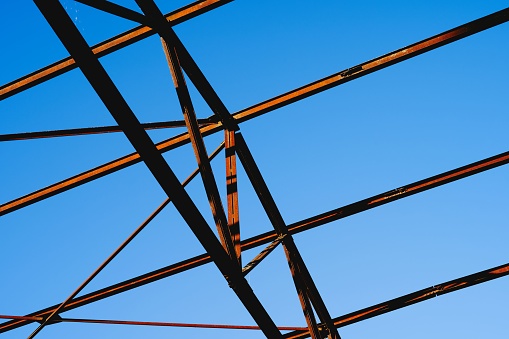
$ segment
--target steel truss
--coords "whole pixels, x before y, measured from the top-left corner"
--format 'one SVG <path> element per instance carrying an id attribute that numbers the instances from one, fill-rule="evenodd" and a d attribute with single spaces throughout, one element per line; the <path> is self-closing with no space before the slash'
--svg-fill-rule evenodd
<path id="1" fill-rule="evenodd" d="M 0 205 L 0 215 L 7 214 L 143 161 L 168 197 L 69 297 L 60 303 L 25 315 L 0 315 L 6 321 L 0 324 L 0 334 L 34 322 L 41 324 L 28 338 L 33 338 L 48 325 L 62 322 L 103 323 L 133 325 L 172 326 L 260 330 L 269 338 L 340 338 L 338 328 L 421 302 L 438 295 L 449 293 L 508 275 L 509 263 L 452 280 L 335 318 L 331 316 L 293 239 L 292 235 L 347 217 L 507 164 L 509 160 L 509 151 L 355 202 L 291 224 L 286 224 L 240 130 L 239 124 L 292 103 L 509 21 L 509 8 L 486 16 L 381 56 L 234 113 L 230 113 L 173 30 L 173 26 L 226 4 L 232 0 L 201 0 L 164 16 L 152 0 L 136 0 L 142 14 L 104 0 L 77 0 L 91 7 L 140 23 L 138 27 L 90 48 L 58 0 L 33 0 L 69 53 L 69 57 L 0 87 L 0 101 L 76 68 L 81 70 L 119 126 L 109 126 L 0 135 L 0 141 L 7 141 L 119 132 L 126 135 L 136 152 Z M 258 325 L 250 326 L 166 323 L 160 322 L 64 318 L 62 313 L 198 267 L 213 262 Z M 155 34 L 160 36 L 183 114 L 183 120 L 141 124 L 99 62 L 99 58 Z M 205 250 L 203 254 L 78 297 L 79 292 L 169 204 L 173 203 Z M 244 277 L 280 244 L 283 248 L 306 322 L 307 328 L 276 326 Z M 237 185 L 237 156 L 271 223 L 274 230 L 241 241 Z M 198 168 L 181 184 L 161 154 L 188 143 L 192 143 Z M 213 232 L 184 188 L 197 174 L 201 174 L 219 238 Z M 223 205 L 210 163 L 224 148 L 226 157 L 227 206 Z M 185 79 L 184 72 L 215 114 L 207 119 L 197 119 Z M 148 136 L 146 129 L 186 127 L 187 132 L 155 144 Z M 224 142 L 208 156 L 202 137 L 219 132 L 224 133 Z M 250 262 L 242 267 L 242 251 L 269 244 Z"/>

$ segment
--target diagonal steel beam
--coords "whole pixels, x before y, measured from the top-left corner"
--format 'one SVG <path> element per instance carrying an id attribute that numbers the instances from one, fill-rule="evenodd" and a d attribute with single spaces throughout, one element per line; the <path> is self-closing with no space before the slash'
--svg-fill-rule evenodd
<path id="1" fill-rule="evenodd" d="M 247 119 L 266 113 L 321 92 L 385 68 L 408 59 L 412 58 L 456 41 L 509 21 L 509 8 L 502 10 L 428 38 L 376 58 L 354 66 L 342 71 L 301 87 L 260 103 L 236 113 L 234 117 L 237 122 L 241 122 Z"/>
<path id="2" fill-rule="evenodd" d="M 174 45 L 174 41 L 165 36 L 163 33 L 167 28 L 171 28 L 166 20 L 153 1 L 149 0 L 135 0 L 147 17 L 153 24 L 154 28 L 162 38 L 162 43 L 182 111 L 184 117 L 195 155 L 200 171 L 203 183 L 212 212 L 213 216 L 222 244 L 232 259 L 236 258 L 234 247 L 228 226 L 226 215 L 221 200 L 217 186 L 210 163 L 207 158 L 207 151 L 201 134 L 192 102 L 181 67 L 178 55 Z"/>
<path id="3" fill-rule="evenodd" d="M 509 263 L 499 266 L 436 285 L 387 301 L 338 317 L 334 319 L 334 325 L 339 328 L 365 320 L 405 307 L 442 295 L 446 294 L 470 287 L 509 275 Z M 285 334 L 283 338 L 292 339 L 300 339 L 309 337 L 308 331 L 295 331 L 290 333 Z"/>
<path id="4" fill-rule="evenodd" d="M 233 118 L 223 102 L 213 88 L 201 70 L 187 50 L 179 38 L 175 33 L 170 25 L 166 25 L 165 29 L 162 33 L 164 38 L 169 41 L 172 41 L 179 56 L 179 60 L 182 67 L 185 72 L 207 104 L 218 118 L 224 127 L 229 130 L 235 131 L 239 129 L 237 123 Z"/>
<path id="5" fill-rule="evenodd" d="M 57 0 L 33 0 L 36 4 L 50 25 L 66 48 L 73 57 L 85 76 L 134 147 L 141 156 L 146 165 L 183 218 L 226 279 L 240 300 L 267 337 L 276 338 L 281 337 L 281 334 L 268 314 L 263 307 L 236 265 L 234 265 L 196 206 L 179 182 L 175 175 L 140 124 L 136 117 L 94 54 L 61 5 Z M 43 324 L 29 337 L 31 338 L 41 330 Z"/>
<path id="6" fill-rule="evenodd" d="M 14 95 L 71 70 L 77 68 L 77 66 L 71 56 L 61 60 L 6 84 L 0 87 L 0 101 Z M 146 26 L 139 26 L 130 30 L 115 36 L 92 47 L 93 53 L 101 57 L 155 34 L 153 30 Z M 234 0 L 199 0 L 166 15 L 165 18 L 170 21 L 175 25 L 193 18 Z"/>
<path id="7" fill-rule="evenodd" d="M 341 339 L 337 329 L 333 326 L 331 317 L 309 272 L 300 253 L 291 236 L 279 210 L 266 183 L 241 133 L 239 132 L 235 134 L 235 139 L 237 147 L 236 151 L 250 181 L 266 213 L 278 236 L 284 236 L 282 242 L 291 272 L 308 325 L 311 330 L 316 327 L 316 323 L 314 319 L 314 315 L 307 299 L 309 297 L 320 319 L 325 322 L 331 339 Z M 313 339 L 318 338 L 318 332 L 313 334 Z"/>
<path id="8" fill-rule="evenodd" d="M 293 234 L 299 233 L 376 207 L 437 187 L 457 180 L 501 166 L 509 162 L 509 151 L 450 171 L 449 171 L 394 189 L 327 212 L 288 225 L 288 233 Z M 205 253 L 125 281 L 116 284 L 90 293 L 75 299 L 65 309 L 72 309 L 133 289 L 211 262 L 211 257 Z M 247 250 L 275 241 L 279 236 L 273 230 L 242 241 L 241 245 L 242 251 Z M 31 323 L 21 320 L 17 320 L 0 324 L 0 333 Z M 48 316 L 56 306 L 50 307 L 31 313 L 30 316 Z"/>
<path id="9" fill-rule="evenodd" d="M 331 76 L 286 93 L 235 113 L 233 117 L 237 123 L 243 122 L 291 103 L 345 82 L 354 79 L 352 71 L 358 69 L 354 74 L 356 78 L 386 67 L 471 35 L 509 21 L 509 8 L 507 8 L 450 30 L 367 62 L 370 66 L 369 70 L 365 69 L 358 71 L 359 67 L 355 66 Z M 42 189 L 6 203 L 0 206 L 0 216 L 83 184 L 137 163 L 141 161 L 138 153 L 132 153 Z M 190 142 L 187 132 L 156 144 L 157 149 L 162 153 L 181 146 Z M 222 123 L 217 123 L 200 128 L 200 133 L 204 136 L 223 130 Z"/>
<path id="10" fill-rule="evenodd" d="M 111 2 L 106 0 L 75 0 L 78 2 L 83 4 L 100 10 L 128 20 L 134 21 L 143 25 L 150 26 L 147 20 L 143 14 L 137 12 L 130 9 Z"/>

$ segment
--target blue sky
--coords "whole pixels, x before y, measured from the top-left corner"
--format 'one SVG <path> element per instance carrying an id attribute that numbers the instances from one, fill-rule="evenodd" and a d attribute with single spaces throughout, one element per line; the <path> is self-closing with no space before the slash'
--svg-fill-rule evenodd
<path id="1" fill-rule="evenodd" d="M 241 124 L 241 130 L 288 224 L 508 150 L 508 94 L 509 24 L 501 25 Z M 382 2 L 238 0 L 177 26 L 175 30 L 230 111 L 235 112 L 269 98 L 506 7 L 507 1 L 390 1 Z M 507 207 L 508 168 L 502 167 L 296 235 L 295 240 L 333 317 L 507 262 Z M 1 217 L 0 256 L 4 261 L 0 283 L 0 314 L 22 315 L 63 301 L 164 199 L 164 193 L 142 163 Z M 210 264 L 63 314 L 68 317 L 180 322 L 254 324 L 215 266 Z M 508 281 L 506 277 L 339 329 L 343 338 L 451 338 L 505 338 Z M 130 153 L 134 149 L 122 134 L 112 134 L 0 143 L 0 204 Z M 75 70 L 0 102 L 0 134 L 8 133 L 107 125 L 115 123 L 79 70 Z M 155 36 L 100 59 L 141 122 L 182 119 L 181 113 L 159 39 Z M 86 293 L 202 253 L 203 249 L 173 207 L 169 205 L 82 293 Z M 69 55 L 31 1 L 0 2 L 1 85 Z M 250 284 L 278 326 L 305 326 L 283 252 L 280 247 L 247 277 Z M 261 332 L 65 324 L 47 326 L 37 338 L 154 337 L 261 338 Z M 61 1 L 90 46 L 136 25 L 67 0 Z M 272 229 L 245 175 L 241 169 L 239 179 L 241 237 L 246 238 Z M 192 148 L 188 145 L 164 154 L 169 164 L 182 180 L 196 167 Z M 186 188 L 212 226 L 212 219 L 201 183 L 198 177 Z M 224 162 L 222 154 L 211 164 L 224 197 Z M 199 118 L 212 114 L 195 90 L 190 88 Z M 23 338 L 36 328 L 34 324 L 3 334 L 1 338 Z M 164 13 L 185 5 L 188 1 L 156 1 Z M 179 129 L 150 132 L 155 143 L 183 131 Z M 205 138 L 209 153 L 221 142 L 222 133 Z M 261 248 L 243 253 L 245 263 Z M 135 10 L 135 1 L 116 1 Z"/>

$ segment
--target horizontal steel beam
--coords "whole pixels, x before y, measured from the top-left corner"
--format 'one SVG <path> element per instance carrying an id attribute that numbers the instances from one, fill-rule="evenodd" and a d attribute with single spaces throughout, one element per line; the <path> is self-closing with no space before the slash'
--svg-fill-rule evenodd
<path id="1" fill-rule="evenodd" d="M 503 23 L 509 20 L 509 8 L 508 8 L 445 32 L 359 65 L 340 72 L 333 75 L 271 99 L 238 112 L 232 115 L 237 122 L 242 122 L 302 99 L 309 96 L 386 67 L 479 32 Z M 6 214 L 28 205 L 112 173 L 142 161 L 137 153 L 132 153 L 100 166 L 34 192 L 6 203 L 0 206 L 0 215 Z M 190 142 L 188 133 L 184 133 L 156 144 L 157 149 L 162 153 L 181 146 Z M 205 136 L 223 130 L 221 123 L 217 123 L 200 128 L 200 132 Z"/>
<path id="2" fill-rule="evenodd" d="M 329 223 L 336 220 L 416 194 L 487 170 L 501 166 L 509 162 L 509 151 L 495 156 L 419 181 L 409 184 L 400 188 L 376 195 L 371 197 L 292 224 L 288 225 L 288 233 L 294 234 Z M 66 306 L 65 310 L 69 310 L 133 289 L 159 280 L 206 264 L 211 262 L 210 255 L 203 254 L 119 283 L 90 293 L 77 298 L 72 301 Z M 240 248 L 244 251 L 269 243 L 277 239 L 277 232 L 271 231 L 242 241 Z M 0 333 L 28 324 L 29 322 L 20 319 L 0 324 Z M 32 316 L 46 316 L 57 306 L 53 306 L 28 314 Z"/>
<path id="3" fill-rule="evenodd" d="M 77 66 L 71 56 L 61 60 L 6 84 L 0 87 L 0 101 L 14 95 L 71 70 L 77 68 Z M 92 47 L 93 53 L 100 57 L 107 55 L 115 51 L 155 34 L 155 32 L 149 27 L 142 25 L 115 36 Z M 183 7 L 166 15 L 165 18 L 175 25 L 183 22 L 230 2 L 234 0 L 200 0 Z"/>
<path id="4" fill-rule="evenodd" d="M 371 318 L 402 308 L 442 295 L 453 292 L 482 283 L 509 275 L 509 264 L 506 264 L 466 276 L 436 285 L 387 301 L 344 315 L 333 319 L 335 326 L 339 328 Z M 292 339 L 300 339 L 309 337 L 309 332 L 305 331 L 296 331 L 285 334 L 283 338 Z M 324 327 L 324 324 L 319 325 Z"/>
<path id="5" fill-rule="evenodd" d="M 27 140 L 58 137 L 72 136 L 87 135 L 122 132 L 119 126 L 100 126 L 98 127 L 91 127 L 57 130 L 47 131 L 27 132 L 7 134 L 0 135 L 0 142 L 5 141 Z M 181 127 L 185 127 L 185 120 L 180 121 L 170 121 L 147 123 L 142 123 L 141 126 L 146 130 L 161 129 Z M 198 119 L 198 123 L 203 126 L 213 123 L 214 119 Z"/>

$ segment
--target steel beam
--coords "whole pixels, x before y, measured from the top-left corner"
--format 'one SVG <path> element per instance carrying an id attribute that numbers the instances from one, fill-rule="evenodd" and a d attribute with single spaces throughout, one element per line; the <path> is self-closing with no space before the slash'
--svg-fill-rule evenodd
<path id="1" fill-rule="evenodd" d="M 394 64 L 479 32 L 501 24 L 509 20 L 509 8 L 507 8 L 427 39 L 364 63 L 366 67 L 361 69 L 355 66 L 331 76 L 273 98 L 235 113 L 233 117 L 237 123 L 243 122 L 314 94 Z M 6 214 L 23 207 L 65 191 L 137 163 L 141 161 L 138 153 L 132 153 L 125 156 L 32 193 L 6 203 L 0 206 L 0 215 Z M 187 132 L 156 144 L 157 149 L 162 153 L 181 146 L 190 142 Z M 200 128 L 200 133 L 204 136 L 223 130 L 221 122 Z"/>
<path id="2" fill-rule="evenodd" d="M 145 131 L 141 127 L 136 117 L 102 66 L 70 19 L 58 0 L 33 0 L 36 4 L 61 41 L 74 59 L 79 67 L 135 149 L 141 156 L 144 162 L 168 197 L 172 200 L 174 205 L 223 275 L 248 311 L 267 337 L 275 338 L 282 337 L 280 332 L 257 298 L 238 268 L 232 262 L 194 203 L 179 182 L 177 178 Z M 42 327 L 44 323 L 28 337 L 34 337 Z"/>
<path id="3" fill-rule="evenodd" d="M 371 318 L 402 308 L 442 295 L 470 287 L 482 283 L 509 275 L 509 264 L 505 264 L 497 267 L 492 268 L 453 280 L 436 285 L 387 301 L 338 317 L 334 319 L 334 325 L 339 328 Z M 295 331 L 290 333 L 285 334 L 283 338 L 292 339 L 298 339 L 310 337 L 308 331 Z"/>
<path id="4" fill-rule="evenodd" d="M 143 25 L 150 26 L 147 20 L 143 14 L 137 12 L 130 9 L 111 2 L 106 0 L 75 0 L 78 2 L 86 5 L 125 19 L 133 21 Z"/>
<path id="5" fill-rule="evenodd" d="M 4 85 L 0 87 L 0 101 L 59 75 L 67 72 L 78 67 L 72 58 L 68 57 Z M 115 36 L 92 47 L 93 53 L 100 57 L 107 55 L 115 51 L 155 34 L 151 28 L 146 26 L 140 26 Z M 176 25 L 228 3 L 234 0 L 199 0 L 170 13 L 165 16 L 167 20 Z"/>
<path id="6" fill-rule="evenodd" d="M 234 117 L 237 122 L 241 122 L 245 120 L 274 110 L 337 86 L 361 77 L 435 49 L 506 22 L 509 20 L 509 8 L 502 10 L 465 24 L 410 45 L 368 61 L 354 66 L 309 84 L 260 103 L 236 113 Z"/>
<path id="7" fill-rule="evenodd" d="M 46 138 L 60 137 L 71 136 L 88 135 L 108 133 L 122 132 L 119 126 L 101 126 L 99 127 L 91 127 L 57 130 L 48 131 L 28 132 L 6 134 L 0 135 L 0 142 L 5 141 L 28 140 Z M 172 128 L 181 127 L 185 127 L 185 120 L 180 121 L 171 121 L 147 123 L 141 123 L 141 127 L 147 130 Z M 198 123 L 203 126 L 213 123 L 213 119 L 209 118 L 210 119 L 198 119 Z"/>
<path id="8" fill-rule="evenodd" d="M 341 339 L 337 329 L 333 326 L 331 317 L 310 274 L 300 253 L 291 236 L 279 210 L 265 181 L 241 133 L 239 132 L 235 134 L 236 150 L 240 160 L 253 187 L 270 221 L 279 237 L 284 236 L 282 243 L 297 291 L 305 317 L 309 327 L 313 334 L 313 339 L 320 337 L 316 327 L 316 323 L 308 297 L 321 320 L 326 323 L 330 339 Z"/>
<path id="9" fill-rule="evenodd" d="M 236 158 L 235 151 L 235 131 L 225 129 L 225 149 L 226 171 L 226 186 L 227 198 L 228 220 L 228 226 L 237 260 L 240 266 L 242 264 L 241 255 L 240 228 L 238 197 L 237 178 Z"/>
<path id="10" fill-rule="evenodd" d="M 197 119 L 191 99 L 180 64 L 174 41 L 168 38 L 162 37 L 162 43 L 177 94 L 184 117 L 195 155 L 200 171 L 203 183 L 212 212 L 213 216 L 220 238 L 222 244 L 232 259 L 236 258 L 234 247 L 228 226 L 226 215 L 221 200 L 211 166 L 207 158 L 207 154 L 205 145 L 199 129 Z M 147 17 L 153 24 L 154 29 L 163 37 L 162 33 L 167 27 L 171 28 L 160 11 L 152 0 L 135 0 Z"/>

